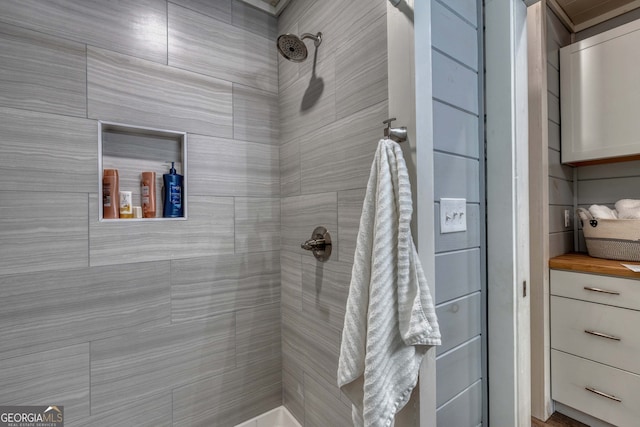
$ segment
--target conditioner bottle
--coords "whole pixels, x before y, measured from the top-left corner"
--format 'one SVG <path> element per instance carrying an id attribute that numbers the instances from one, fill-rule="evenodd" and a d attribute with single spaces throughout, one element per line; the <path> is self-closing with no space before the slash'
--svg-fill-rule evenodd
<path id="1" fill-rule="evenodd" d="M 174 218 L 183 217 L 183 207 L 182 203 L 183 189 L 183 176 L 176 173 L 174 162 L 171 162 L 171 166 L 170 173 L 163 175 L 164 191 L 163 217 L 168 218 Z"/>

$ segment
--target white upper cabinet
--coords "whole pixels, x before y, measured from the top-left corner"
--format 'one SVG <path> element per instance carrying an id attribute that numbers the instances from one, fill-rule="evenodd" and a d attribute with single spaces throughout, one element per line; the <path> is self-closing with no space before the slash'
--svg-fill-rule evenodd
<path id="1" fill-rule="evenodd" d="M 636 155 L 640 154 L 640 19 L 571 45 L 565 47 L 560 50 L 561 97 L 562 163 L 577 163 L 603 159 L 609 159 Z"/>

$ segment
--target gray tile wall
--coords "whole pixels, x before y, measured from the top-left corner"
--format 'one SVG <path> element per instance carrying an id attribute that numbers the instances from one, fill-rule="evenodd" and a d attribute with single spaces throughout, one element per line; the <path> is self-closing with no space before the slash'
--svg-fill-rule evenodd
<path id="1" fill-rule="evenodd" d="M 442 345 L 437 348 L 436 359 L 436 414 L 438 426 L 475 427 L 483 422 L 486 404 L 483 392 L 486 388 L 486 371 L 483 352 L 486 340 L 483 324 L 485 306 L 483 302 L 485 292 L 483 259 L 484 223 L 483 219 L 484 205 L 483 167 L 484 159 L 481 125 L 481 93 L 479 88 L 482 84 L 481 48 L 482 32 L 480 21 L 482 2 L 475 0 L 458 0 L 454 1 L 434 0 L 431 4 L 432 34 L 434 139 L 435 255 L 435 285 L 436 307 L 443 339 Z M 463 232 L 440 234 L 440 198 L 465 198 L 467 202 L 467 230 Z"/>
<path id="2" fill-rule="evenodd" d="M 113 2 L 79 0 L 25 1 L 0 0 L 0 250 L 0 404 L 63 404 L 68 426 L 128 425 L 145 426 L 231 426 L 282 404 L 280 205 L 278 67 L 275 47 L 276 19 L 235 0 L 125 0 Z M 185 221 L 98 223 L 98 148 L 97 119 L 189 132 L 189 219 Z M 285 284 L 283 301 L 302 303 L 302 255 L 282 256 Z M 322 307 L 332 308 L 341 294 L 334 290 L 322 299 Z M 328 338 L 334 347 L 338 336 L 334 330 Z M 338 269 L 330 277 L 339 278 L 343 271 Z M 334 200 L 333 228 L 337 231 Z"/>
<path id="3" fill-rule="evenodd" d="M 282 287 L 282 345 L 284 404 L 302 424 L 308 427 L 350 426 L 350 403 L 337 388 L 336 377 L 341 332 L 361 209 L 372 160 L 383 129 L 382 121 L 388 118 L 386 26 L 386 0 L 294 0 L 279 17 L 279 32 L 323 33 L 323 41 L 316 51 L 311 41 L 305 41 L 310 52 L 307 61 L 299 64 L 278 58 L 280 98 L 280 167 L 282 235 L 281 255 Z M 331 234 L 333 245 L 331 259 L 325 263 L 317 262 L 309 252 L 300 249 L 300 244 L 310 237 L 313 230 L 318 224 L 327 227 Z"/>

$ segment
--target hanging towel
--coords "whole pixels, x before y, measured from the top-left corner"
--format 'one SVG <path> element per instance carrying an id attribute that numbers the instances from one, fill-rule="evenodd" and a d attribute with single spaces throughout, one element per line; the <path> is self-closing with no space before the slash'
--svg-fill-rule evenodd
<path id="1" fill-rule="evenodd" d="M 412 198 L 408 173 L 401 149 L 398 144 L 390 140 L 380 140 L 371 170 L 362 211 L 344 323 L 337 378 L 339 386 L 352 402 L 353 426 L 388 427 L 393 425 L 395 415 L 407 402 L 417 382 L 420 364 L 429 346 L 441 344 L 439 328 L 430 292 L 411 235 Z"/>

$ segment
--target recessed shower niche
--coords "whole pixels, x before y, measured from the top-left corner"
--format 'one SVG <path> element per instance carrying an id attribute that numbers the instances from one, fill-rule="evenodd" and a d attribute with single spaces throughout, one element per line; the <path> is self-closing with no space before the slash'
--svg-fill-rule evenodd
<path id="1" fill-rule="evenodd" d="M 99 191 L 99 221 L 113 222 L 132 221 L 185 220 L 188 212 L 187 179 L 187 136 L 186 132 L 164 130 L 110 122 L 99 121 L 98 161 Z M 110 203 L 120 204 L 120 195 L 111 194 L 110 186 L 103 187 L 105 170 L 117 170 L 119 192 L 131 192 L 132 218 L 109 218 L 105 213 Z M 141 185 L 143 172 L 155 172 L 155 216 L 136 218 L 135 210 L 142 211 L 144 190 Z M 181 212 L 174 211 L 172 217 L 163 217 L 164 185 L 163 174 L 169 174 L 173 163 L 177 175 L 182 175 L 181 187 L 171 184 L 171 200 L 175 203 L 180 202 Z"/>

